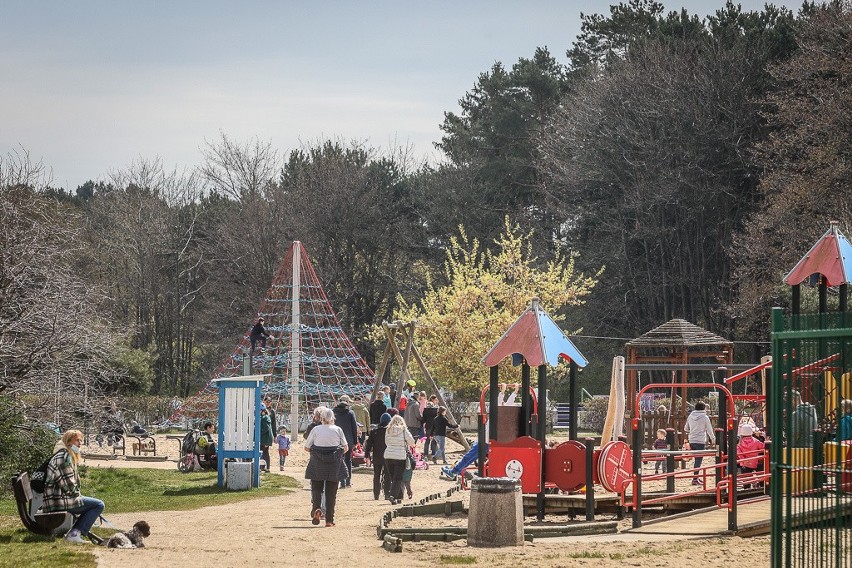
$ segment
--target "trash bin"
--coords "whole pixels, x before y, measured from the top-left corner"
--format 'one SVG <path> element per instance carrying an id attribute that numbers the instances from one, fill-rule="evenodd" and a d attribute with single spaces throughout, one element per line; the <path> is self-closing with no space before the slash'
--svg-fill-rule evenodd
<path id="1" fill-rule="evenodd" d="M 487 547 L 523 546 L 524 542 L 521 484 L 519 480 L 503 477 L 501 478 L 476 478 L 472 480 L 468 521 L 467 542 L 468 546 Z"/>

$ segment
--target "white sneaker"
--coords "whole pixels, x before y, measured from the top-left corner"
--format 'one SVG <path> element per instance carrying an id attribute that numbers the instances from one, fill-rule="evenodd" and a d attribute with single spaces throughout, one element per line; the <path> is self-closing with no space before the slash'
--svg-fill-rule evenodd
<path id="1" fill-rule="evenodd" d="M 79 530 L 77 529 L 72 529 L 65 535 L 64 540 L 70 542 L 78 544 L 83 544 L 85 543 Z"/>

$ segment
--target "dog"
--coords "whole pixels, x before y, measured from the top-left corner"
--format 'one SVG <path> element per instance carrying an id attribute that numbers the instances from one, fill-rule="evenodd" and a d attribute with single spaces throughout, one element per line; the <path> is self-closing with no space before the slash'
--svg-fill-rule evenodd
<path id="1" fill-rule="evenodd" d="M 145 548 L 144 539 L 150 535 L 150 529 L 149 524 L 145 521 L 138 521 L 133 526 L 131 530 L 114 534 L 109 539 L 107 543 L 107 548 L 122 548 L 126 549 L 135 548 Z"/>
<path id="2" fill-rule="evenodd" d="M 144 453 L 148 453 L 152 452 L 154 447 L 154 441 L 150 438 L 146 438 L 141 440 L 141 442 L 133 442 L 132 447 L 133 455 L 140 455 Z"/>

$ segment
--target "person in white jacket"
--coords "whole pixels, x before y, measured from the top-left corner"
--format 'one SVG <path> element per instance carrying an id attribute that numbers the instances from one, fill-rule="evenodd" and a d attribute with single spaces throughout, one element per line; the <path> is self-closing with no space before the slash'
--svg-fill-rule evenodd
<path id="1" fill-rule="evenodd" d="M 390 501 L 394 504 L 401 502 L 403 494 L 402 478 L 408 453 L 408 448 L 414 445 L 415 441 L 408 429 L 402 416 L 397 414 L 391 418 L 386 430 L 385 437 L 386 447 L 384 455 L 386 469 L 391 478 Z"/>
<path id="2" fill-rule="evenodd" d="M 695 405 L 694 410 L 687 418 L 684 430 L 688 437 L 689 446 L 691 450 L 702 450 L 706 449 L 708 441 L 711 445 L 716 443 L 714 430 L 710 420 L 705 410 L 705 404 L 699 401 Z M 702 466 L 703 456 L 696 456 L 694 462 L 693 485 L 701 485 L 699 468 Z"/>

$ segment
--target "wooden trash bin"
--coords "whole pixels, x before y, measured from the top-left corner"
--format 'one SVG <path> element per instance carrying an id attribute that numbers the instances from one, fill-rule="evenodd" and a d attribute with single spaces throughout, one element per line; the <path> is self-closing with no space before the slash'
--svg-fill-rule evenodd
<path id="1" fill-rule="evenodd" d="M 499 478 L 476 478 L 472 480 L 468 521 L 467 542 L 468 546 L 489 547 L 524 546 L 523 506 L 520 481 L 506 477 Z"/>

